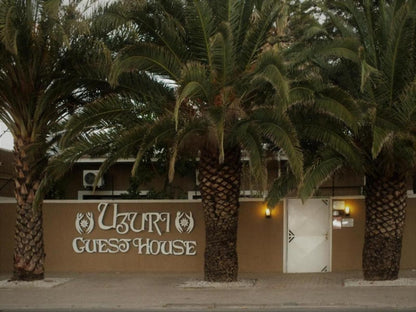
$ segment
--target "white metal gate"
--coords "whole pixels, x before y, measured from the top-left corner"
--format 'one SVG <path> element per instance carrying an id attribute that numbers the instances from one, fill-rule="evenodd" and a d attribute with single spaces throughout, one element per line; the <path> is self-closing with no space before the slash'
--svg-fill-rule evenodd
<path id="1" fill-rule="evenodd" d="M 301 199 L 286 199 L 286 232 L 285 239 L 286 251 L 285 272 L 290 273 L 313 272 L 331 272 L 331 244 L 332 236 L 330 214 L 330 199 L 309 199 L 303 205 Z"/>

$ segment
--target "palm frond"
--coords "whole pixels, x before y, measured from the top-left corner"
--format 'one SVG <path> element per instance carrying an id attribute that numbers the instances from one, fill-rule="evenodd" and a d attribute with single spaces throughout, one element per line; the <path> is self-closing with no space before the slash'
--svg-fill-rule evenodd
<path id="1" fill-rule="evenodd" d="M 415 127 L 416 121 L 416 80 L 414 82 L 406 86 L 403 90 L 401 95 L 399 96 L 398 101 L 394 107 L 397 112 L 398 113 L 394 115 L 397 117 L 398 124 L 403 125 L 405 129 L 409 130 Z"/>
<path id="2" fill-rule="evenodd" d="M 270 50 L 261 55 L 258 61 L 258 67 L 252 80 L 253 87 L 257 87 L 256 86 L 258 82 L 265 82 L 270 84 L 276 92 L 277 98 L 279 98 L 281 103 L 286 104 L 282 106 L 286 106 L 289 100 L 290 84 L 287 78 L 285 70 L 286 70 L 280 55 L 276 51 Z"/>
<path id="3" fill-rule="evenodd" d="M 16 24 L 16 20 L 18 12 L 18 8 L 10 1 L 2 1 L 0 7 L 0 40 L 7 50 L 13 54 L 17 54 L 17 36 L 19 31 Z"/>
<path id="4" fill-rule="evenodd" d="M 332 23 L 340 33 L 342 37 L 346 38 L 351 37 L 353 37 L 355 33 L 353 28 L 347 23 L 342 19 L 340 19 L 338 15 L 336 15 L 327 8 L 324 8 L 324 11 L 327 13 L 330 18 Z"/>
<path id="5" fill-rule="evenodd" d="M 344 165 L 344 159 L 336 156 L 337 155 L 326 155 L 328 156 L 322 159 L 317 159 L 310 167 L 306 169 L 305 176 L 303 182 L 299 188 L 298 193 L 301 199 L 306 199 L 312 196 L 318 187 L 329 178 L 340 168 Z"/>
<path id="6" fill-rule="evenodd" d="M 165 47 L 177 63 L 181 63 L 190 52 L 188 48 L 187 50 L 184 43 L 187 39 L 184 27 L 186 15 L 185 8 L 189 5 L 182 2 L 184 1 L 155 1 L 153 2 L 145 2 L 145 4 L 137 10 L 133 9 L 131 10 L 127 8 L 127 11 L 131 11 L 127 15 L 137 26 L 139 31 L 140 41 L 152 42 L 153 44 Z"/>
<path id="7" fill-rule="evenodd" d="M 177 129 L 179 121 L 179 111 L 181 106 L 185 101 L 194 99 L 198 101 L 207 102 L 211 100 L 211 90 L 209 78 L 209 74 L 206 66 L 197 62 L 189 63 L 182 69 L 180 84 L 181 86 L 177 91 L 178 94 L 176 99 L 176 103 L 174 111 L 174 116 Z"/>
<path id="8" fill-rule="evenodd" d="M 348 134 L 342 133 L 342 125 L 338 123 L 338 128 L 335 128 L 337 125 L 327 121 L 326 124 L 308 123 L 302 124 L 302 130 L 307 138 L 321 143 L 328 148 L 339 153 L 340 157 L 342 157 L 349 162 L 350 166 L 356 168 L 360 168 L 361 160 L 359 152 L 354 145 L 350 138 Z"/>
<path id="9" fill-rule="evenodd" d="M 289 164 L 294 174 L 299 180 L 302 178 L 303 168 L 303 157 L 298 139 L 293 126 L 289 119 L 285 116 L 282 116 L 278 111 L 265 108 L 256 109 L 251 115 L 249 119 L 258 125 L 260 133 L 274 144 L 283 150 L 287 155 Z"/>
<path id="10" fill-rule="evenodd" d="M 160 118 L 155 122 L 149 123 L 144 134 L 141 135 L 142 139 L 141 144 L 140 144 L 132 170 L 132 176 L 136 175 L 141 161 L 146 152 L 154 147 L 156 143 L 160 143 L 166 146 L 170 146 L 175 139 L 176 133 L 175 126 L 171 117 L 166 115 L 164 118 Z"/>
<path id="11" fill-rule="evenodd" d="M 213 68 L 214 72 L 211 74 L 215 75 L 215 79 L 221 84 L 224 85 L 228 83 L 232 76 L 234 68 L 234 62 L 233 43 L 233 39 L 229 23 L 222 22 L 218 27 L 218 31 L 211 39 L 211 47 L 213 59 Z"/>
<path id="12" fill-rule="evenodd" d="M 188 32 L 191 52 L 197 60 L 208 65 L 211 69 L 213 61 L 213 58 L 210 46 L 210 39 L 216 30 L 215 19 L 213 12 L 211 8 L 206 1 L 192 0 L 185 8 L 186 25 Z"/>
<path id="13" fill-rule="evenodd" d="M 170 51 L 163 47 L 150 43 L 143 43 L 128 47 L 122 51 L 124 52 L 114 61 L 109 78 L 109 80 L 112 85 L 117 85 L 119 76 L 124 72 L 139 71 L 149 71 L 166 78 L 176 81 L 180 80 L 180 72 L 181 64 L 174 55 L 172 55 Z"/>
<path id="14" fill-rule="evenodd" d="M 261 143 L 262 141 L 259 135 L 260 131 L 257 125 L 253 125 L 249 120 L 245 120 L 236 124 L 232 132 L 235 137 L 235 141 L 239 142 L 243 150 L 248 153 L 250 162 L 250 167 L 251 171 L 256 173 L 263 172 L 262 168 L 264 167 L 263 162 L 263 155 L 264 151 Z"/>
<path id="15" fill-rule="evenodd" d="M 393 138 L 393 132 L 389 129 L 381 128 L 383 127 L 374 126 L 373 129 L 373 141 L 371 153 L 373 158 L 377 158 L 383 147 L 386 143 L 387 142 Z"/>
<path id="16" fill-rule="evenodd" d="M 291 192 L 297 189 L 299 182 L 297 178 L 291 173 L 287 173 L 289 174 L 282 175 L 273 181 L 273 183 L 269 191 L 268 195 L 266 199 L 268 207 L 272 208 L 276 206 L 279 202 L 281 200 L 285 197 Z"/>
<path id="17" fill-rule="evenodd" d="M 216 23 L 218 24 L 224 21 L 229 22 L 230 22 L 233 8 L 238 1 L 234 0 L 227 0 L 225 1 L 209 1 L 208 3 L 212 10 L 215 14 Z"/>
<path id="18" fill-rule="evenodd" d="M 276 19 L 281 7 L 279 1 L 269 0 L 264 0 L 261 7 L 258 12 L 259 16 L 254 22 L 251 22 L 251 27 L 248 29 L 244 39 L 244 41 L 239 52 L 239 58 L 238 64 L 241 65 L 241 68 L 248 69 L 252 66 L 253 59 L 258 55 L 261 49 L 266 42 L 267 34 L 271 28 Z"/>
<path id="19" fill-rule="evenodd" d="M 65 132 L 60 144 L 64 147 L 71 145 L 71 140 L 75 137 L 82 131 L 86 129 L 89 129 L 100 122 L 107 119 L 108 120 L 123 116 L 130 116 L 130 112 L 123 104 L 118 95 L 110 95 L 97 100 L 81 109 L 83 110 L 72 117 L 67 124 Z"/>
<path id="20" fill-rule="evenodd" d="M 233 1 L 231 9 L 231 14 L 230 21 L 233 37 L 234 38 L 233 43 L 233 48 L 234 54 L 239 54 L 242 49 L 243 45 L 245 36 L 250 25 L 250 20 L 253 10 L 254 5 L 253 1 Z M 234 55 L 235 58 L 238 55 Z"/>
<path id="21" fill-rule="evenodd" d="M 396 12 L 391 12 L 392 16 L 389 23 L 386 27 L 389 32 L 387 36 L 388 40 L 385 46 L 385 50 L 383 52 L 382 65 L 383 71 L 388 78 L 389 84 L 388 89 L 390 94 L 389 101 L 391 103 L 397 98 L 397 94 L 400 93 L 401 87 L 406 83 L 407 75 L 403 75 L 409 67 L 409 62 L 412 58 L 409 52 L 409 44 L 412 44 L 414 37 L 414 28 L 409 27 L 409 11 L 407 6 L 403 5 Z"/>
<path id="22" fill-rule="evenodd" d="M 358 124 L 360 120 L 360 112 L 358 106 L 352 97 L 347 93 L 341 89 L 336 87 L 331 87 L 333 88 L 328 88 L 321 91 L 318 94 L 315 98 L 314 108 L 318 111 L 329 115 L 333 118 L 337 119 L 343 122 L 348 127 L 356 133 Z"/>

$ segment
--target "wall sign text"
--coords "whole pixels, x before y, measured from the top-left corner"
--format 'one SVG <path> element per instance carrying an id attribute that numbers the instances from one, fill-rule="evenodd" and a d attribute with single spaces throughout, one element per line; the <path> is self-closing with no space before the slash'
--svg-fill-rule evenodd
<path id="1" fill-rule="evenodd" d="M 119 212 L 117 203 L 99 203 L 97 209 L 97 220 L 94 216 L 94 212 L 78 213 L 75 218 L 75 228 L 81 236 L 73 238 L 72 247 L 75 253 L 107 253 L 111 254 L 122 253 L 126 253 L 132 250 L 141 255 L 158 255 L 191 256 L 196 255 L 196 251 L 197 245 L 196 241 L 180 239 L 180 236 L 190 234 L 194 228 L 194 220 L 192 212 L 186 212 L 178 211 L 172 217 L 171 212 Z M 104 238 L 90 238 L 88 237 L 95 229 L 103 231 L 113 231 L 118 237 Z M 174 218 L 174 230 L 178 235 L 178 239 L 168 240 L 162 239 L 163 235 L 172 231 L 172 221 Z M 156 233 L 161 239 L 154 239 L 146 237 L 145 233 Z M 122 236 L 130 233 L 136 233 L 141 235 L 134 238 L 126 238 Z"/>

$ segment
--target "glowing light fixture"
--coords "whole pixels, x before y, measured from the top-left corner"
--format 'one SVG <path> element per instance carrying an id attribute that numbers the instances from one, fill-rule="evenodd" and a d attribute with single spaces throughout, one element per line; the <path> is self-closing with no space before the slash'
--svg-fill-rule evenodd
<path id="1" fill-rule="evenodd" d="M 265 217 L 267 218 L 271 218 L 271 209 L 268 207 L 266 207 L 265 212 Z"/>
<path id="2" fill-rule="evenodd" d="M 345 216 L 349 216 L 350 214 L 350 207 L 349 206 L 345 206 L 344 212 Z"/>

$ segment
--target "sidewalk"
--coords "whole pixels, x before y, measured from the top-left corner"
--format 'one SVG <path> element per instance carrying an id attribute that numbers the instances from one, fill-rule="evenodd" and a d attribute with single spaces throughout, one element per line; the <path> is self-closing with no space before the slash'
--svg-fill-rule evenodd
<path id="1" fill-rule="evenodd" d="M 70 309 L 74 308 L 91 309 L 130 309 L 140 311 L 163 310 L 173 310 L 177 311 L 196 310 L 202 311 L 211 310 L 223 311 L 231 310 L 257 311 L 284 308 L 324 307 L 361 308 L 370 307 L 384 309 L 416 309 L 416 286 L 388 286 L 344 287 L 344 281 L 348 279 L 360 279 L 362 274 L 356 272 L 351 273 L 291 274 L 240 274 L 241 283 L 227 288 L 216 288 L 198 287 L 201 276 L 197 274 L 133 273 L 56 274 L 47 276 L 44 285 L 56 280 L 65 282 L 52 288 L 34 287 L 0 288 L 0 309 L 23 309 L 27 308 L 46 309 Z M 401 277 L 416 281 L 416 270 L 401 272 Z M 0 274 L 0 280 L 6 280 L 8 276 Z"/>

